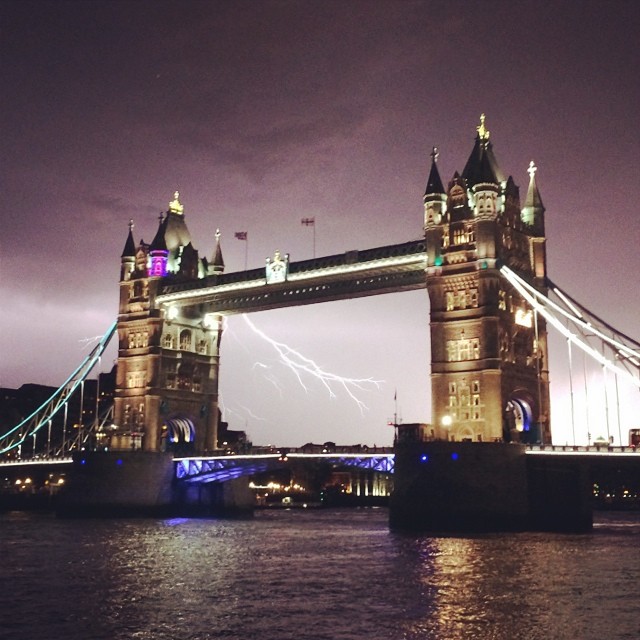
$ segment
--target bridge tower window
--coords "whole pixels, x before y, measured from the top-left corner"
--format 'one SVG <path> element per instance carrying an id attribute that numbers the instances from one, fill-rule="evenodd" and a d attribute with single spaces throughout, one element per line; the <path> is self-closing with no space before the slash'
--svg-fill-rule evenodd
<path id="1" fill-rule="evenodd" d="M 479 359 L 480 355 L 479 348 L 479 338 L 466 339 L 463 334 L 459 340 L 448 340 L 446 344 L 447 352 L 447 360 L 450 362 L 454 362 Z"/>
<path id="2" fill-rule="evenodd" d="M 449 311 L 453 310 L 455 307 L 455 296 L 454 292 L 450 291 L 446 291 L 446 310 Z"/>
<path id="3" fill-rule="evenodd" d="M 191 350 L 192 340 L 192 335 L 190 330 L 184 329 L 180 334 L 180 350 Z"/>
<path id="4" fill-rule="evenodd" d="M 174 349 L 174 338 L 172 334 L 171 333 L 167 333 L 163 336 L 162 343 L 163 348 L 170 349 Z"/>

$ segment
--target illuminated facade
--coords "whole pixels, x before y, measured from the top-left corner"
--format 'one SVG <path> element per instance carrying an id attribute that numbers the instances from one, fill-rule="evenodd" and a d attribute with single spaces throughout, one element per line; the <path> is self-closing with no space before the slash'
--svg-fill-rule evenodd
<path id="1" fill-rule="evenodd" d="M 524 301 L 499 274 L 499 267 L 506 264 L 544 293 L 546 268 L 545 251 L 544 209 L 536 183 L 533 162 L 529 167 L 530 180 L 525 203 L 521 206 L 518 188 L 511 177 L 505 178 L 496 161 L 483 115 L 471 154 L 461 175 L 456 171 L 445 190 L 439 174 L 435 148 L 424 198 L 424 219 L 428 266 L 426 282 L 431 304 L 432 398 L 432 419 L 439 432 L 449 439 L 480 441 L 551 441 L 549 418 L 549 388 L 546 326 L 543 319 L 533 314 Z"/>
<path id="2" fill-rule="evenodd" d="M 476 441 L 550 441 L 547 341 L 545 321 L 532 312 L 523 299 L 498 271 L 505 264 L 545 293 L 545 254 L 544 209 L 536 184 L 533 163 L 525 203 L 521 207 L 518 187 L 500 171 L 482 118 L 471 154 L 461 174 L 456 172 L 445 190 L 439 174 L 435 151 L 424 197 L 424 237 L 410 242 L 295 262 L 277 250 L 262 268 L 225 274 L 218 231 L 213 259 L 200 259 L 192 244 L 177 192 L 160 222 L 152 244 L 135 244 L 131 228 L 121 259 L 117 386 L 111 448 L 204 453 L 217 449 L 219 360 L 223 316 L 335 300 L 427 288 L 431 302 L 432 404 L 432 437 Z"/>
<path id="3" fill-rule="evenodd" d="M 202 316 L 197 309 L 181 309 L 179 313 L 161 309 L 155 300 L 164 281 L 168 278 L 175 282 L 190 281 L 211 274 L 221 273 L 224 269 L 220 245 L 220 235 L 216 232 L 216 251 L 211 261 L 200 259 L 192 244 L 185 221 L 183 207 L 176 193 L 165 216 L 161 216 L 156 236 L 150 246 L 141 241 L 136 247 L 131 225 L 121 260 L 118 336 L 119 343 L 113 431 L 110 435 L 110 448 L 115 449 L 143 449 L 151 451 L 174 450 L 181 453 L 211 451 L 216 447 L 218 415 L 218 375 L 221 316 L 213 314 Z"/>

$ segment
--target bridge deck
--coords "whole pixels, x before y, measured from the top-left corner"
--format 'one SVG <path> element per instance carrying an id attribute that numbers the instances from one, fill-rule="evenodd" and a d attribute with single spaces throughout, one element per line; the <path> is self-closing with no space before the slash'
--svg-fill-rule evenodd
<path id="1" fill-rule="evenodd" d="M 290 263 L 284 282 L 268 283 L 265 268 L 226 274 L 213 275 L 203 279 L 180 282 L 168 282 L 157 297 L 157 302 L 163 304 L 173 303 L 181 305 L 205 304 L 208 312 L 229 314 L 240 313 L 380 294 L 385 292 L 413 290 L 426 288 L 426 256 L 424 239 L 361 251 L 350 251 L 343 254 Z"/>
<path id="2" fill-rule="evenodd" d="M 347 467 L 352 467 L 389 474 L 393 473 L 395 456 L 390 450 L 373 453 L 334 452 L 320 453 L 284 452 L 242 455 L 208 456 L 176 459 L 176 479 L 192 483 L 217 482 L 248 475 L 252 475 L 279 468 L 285 463 L 291 461 L 305 461 L 314 460 Z"/>

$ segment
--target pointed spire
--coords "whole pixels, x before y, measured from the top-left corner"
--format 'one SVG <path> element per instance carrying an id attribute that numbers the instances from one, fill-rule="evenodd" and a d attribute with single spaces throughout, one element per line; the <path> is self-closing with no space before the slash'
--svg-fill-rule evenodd
<path id="1" fill-rule="evenodd" d="M 536 183 L 535 176 L 537 169 L 532 159 L 529 165 L 528 171 L 530 178 L 527 194 L 524 205 L 522 208 L 522 221 L 533 226 L 537 222 L 541 222 L 541 217 L 544 213 L 545 209 Z"/>
<path id="2" fill-rule="evenodd" d="M 161 211 L 159 218 L 159 223 L 157 232 L 150 246 L 151 251 L 167 251 L 167 247 L 165 237 L 166 224 L 165 219 Z"/>
<path id="3" fill-rule="evenodd" d="M 220 242 L 221 234 L 219 229 L 216 229 L 215 237 L 216 243 L 214 254 L 211 261 L 209 265 L 209 271 L 212 273 L 222 273 L 224 270 L 224 262 L 222 254 Z"/>
<path id="4" fill-rule="evenodd" d="M 121 255 L 121 258 L 129 257 L 130 258 L 135 258 L 136 252 L 136 248 L 133 236 L 133 231 L 134 225 L 133 220 L 129 220 L 129 231 L 127 239 L 125 245 L 124 249 Z"/>
<path id="5" fill-rule="evenodd" d="M 180 247 L 186 247 L 191 241 L 191 237 L 186 222 L 183 205 L 179 202 L 179 191 L 174 192 L 174 200 L 169 203 L 169 208 L 164 220 L 163 227 L 164 240 L 167 248 L 170 253 L 168 265 L 168 270 L 172 272 L 177 271 L 180 260 Z"/>
<path id="6" fill-rule="evenodd" d="M 439 154 L 437 147 L 433 147 L 431 154 L 432 162 L 425 192 L 425 196 L 432 194 L 441 194 L 445 193 L 439 172 L 437 166 L 437 161 Z"/>
<path id="7" fill-rule="evenodd" d="M 151 263 L 149 275 L 153 277 L 157 276 L 164 277 L 167 275 L 168 252 L 165 239 L 166 219 L 160 212 L 158 228 L 157 232 L 149 248 L 149 252 L 151 259 Z"/>
<path id="8" fill-rule="evenodd" d="M 476 127 L 477 133 L 473 149 L 462 173 L 462 176 L 466 181 L 469 188 L 481 183 L 488 183 L 499 184 L 505 180 L 504 176 L 498 165 L 493 152 L 492 144 L 489 140 L 490 133 L 485 124 L 486 117 L 483 113 L 480 118 L 480 125 Z"/>

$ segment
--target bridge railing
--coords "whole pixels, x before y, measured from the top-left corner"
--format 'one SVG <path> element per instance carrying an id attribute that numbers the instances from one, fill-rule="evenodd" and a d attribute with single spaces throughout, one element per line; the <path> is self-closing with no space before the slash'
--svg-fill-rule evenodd
<path id="1" fill-rule="evenodd" d="M 612 445 L 605 444 L 599 445 L 561 445 L 539 444 L 537 445 L 527 445 L 526 448 L 527 453 L 535 454 L 540 453 L 550 454 L 554 453 L 575 454 L 613 454 L 636 455 L 640 456 L 640 447 Z"/>
<path id="2" fill-rule="evenodd" d="M 244 452 L 240 454 L 224 453 L 217 455 L 187 457 L 174 459 L 176 479 L 190 482 L 200 482 L 223 481 L 245 475 L 254 475 L 277 467 L 283 463 L 294 461 L 313 460 L 342 465 L 347 467 L 352 466 L 371 471 L 389 474 L 393 473 L 395 456 L 391 447 L 348 447 L 332 448 L 332 451 L 309 452 L 309 447 L 293 448 L 283 448 L 255 447 L 252 452 Z"/>

